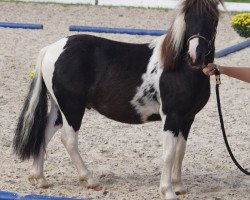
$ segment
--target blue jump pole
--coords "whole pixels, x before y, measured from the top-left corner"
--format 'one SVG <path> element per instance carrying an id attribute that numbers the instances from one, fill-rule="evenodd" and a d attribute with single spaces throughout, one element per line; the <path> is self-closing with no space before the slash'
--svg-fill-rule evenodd
<path id="1" fill-rule="evenodd" d="M 32 195 L 34 194 L 28 195 L 20 195 L 16 193 L 1 191 L 0 192 L 0 200 L 87 200 L 85 199 L 76 199 L 60 197 L 52 197 L 40 195 Z"/>
<path id="2" fill-rule="evenodd" d="M 4 22 L 0 22 L 0 27 L 7 28 L 15 28 L 30 29 L 43 29 L 43 25 L 42 24 L 38 24 L 22 23 L 16 23 Z"/>
<path id="3" fill-rule="evenodd" d="M 118 28 L 101 27 L 87 26 L 70 26 L 68 31 L 88 32 L 105 33 L 123 34 L 138 35 L 147 35 L 156 36 L 160 36 L 166 33 L 166 31 L 164 30 L 154 30 L 136 29 Z"/>
<path id="4" fill-rule="evenodd" d="M 215 57 L 218 58 L 226 56 L 229 54 L 236 52 L 242 49 L 246 48 L 250 46 L 250 39 L 248 39 L 240 43 L 229 47 L 219 51 L 215 53 Z"/>
<path id="5" fill-rule="evenodd" d="M 19 196 L 15 193 L 8 192 L 0 191 L 0 200 L 15 200 L 19 198 Z"/>

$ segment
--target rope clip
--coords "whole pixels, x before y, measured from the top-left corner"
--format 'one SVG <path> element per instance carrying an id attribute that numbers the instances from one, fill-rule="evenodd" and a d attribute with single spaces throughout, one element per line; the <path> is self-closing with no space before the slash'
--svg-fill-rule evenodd
<path id="1" fill-rule="evenodd" d="M 216 81 L 216 85 L 220 85 L 221 84 L 220 73 L 218 66 L 216 65 L 214 69 L 215 79 Z"/>

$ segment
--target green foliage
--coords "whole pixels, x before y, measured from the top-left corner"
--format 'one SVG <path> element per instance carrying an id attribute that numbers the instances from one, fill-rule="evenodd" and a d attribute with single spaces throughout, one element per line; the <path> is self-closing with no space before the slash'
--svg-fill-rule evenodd
<path id="1" fill-rule="evenodd" d="M 226 2 L 233 2 L 246 3 L 250 3 L 250 0 L 226 0 Z"/>

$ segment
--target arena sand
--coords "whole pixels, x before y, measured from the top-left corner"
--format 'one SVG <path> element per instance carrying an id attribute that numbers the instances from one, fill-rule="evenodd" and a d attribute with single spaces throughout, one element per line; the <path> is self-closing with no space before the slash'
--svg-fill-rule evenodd
<path id="1" fill-rule="evenodd" d="M 0 2 L 0 21 L 40 23 L 44 24 L 44 30 L 29 30 L 0 28 L 0 156 L 0 190 L 47 195 L 95 199 L 139 200 L 146 199 L 159 199 L 158 191 L 161 167 L 161 154 L 162 150 L 161 137 L 161 123 L 159 122 L 142 125 L 129 125 L 116 122 L 110 120 L 92 110 L 87 111 L 83 121 L 79 136 L 79 148 L 82 156 L 91 171 L 97 176 L 104 187 L 102 191 L 87 190 L 78 180 L 77 173 L 60 141 L 60 132 L 57 133 L 48 147 L 47 158 L 45 165 L 45 175 L 51 185 L 49 189 L 40 189 L 30 185 L 27 179 L 31 165 L 31 161 L 21 162 L 13 155 L 11 145 L 17 119 L 29 86 L 30 79 L 27 75 L 30 70 L 34 68 L 39 50 L 43 47 L 63 37 L 77 33 L 67 31 L 69 25 L 87 25 L 117 27 L 159 29 L 167 29 L 176 15 L 176 11 L 171 11 L 152 9 L 116 8 L 75 5 L 66 5 Z M 211 80 L 211 97 L 207 105 L 197 116 L 192 128 L 183 165 L 183 180 L 188 190 L 188 194 L 179 198 L 187 200 L 201 199 L 250 200 L 250 178 L 240 172 L 231 161 L 226 150 L 221 134 L 216 107 L 213 76 Z M 221 98 L 228 138 L 236 157 L 243 166 L 250 166 L 250 137 L 249 133 L 250 101 L 249 85 L 234 79 L 222 76 Z M 231 14 L 223 13 L 220 20 L 216 42 L 216 50 L 220 49 L 244 40 L 238 36 L 230 26 Z M 216 60 L 217 63 L 233 66 L 250 66 L 250 47 L 232 55 Z M 95 34 L 95 35 L 126 42 L 142 43 L 149 42 L 155 37 L 106 34 Z"/>

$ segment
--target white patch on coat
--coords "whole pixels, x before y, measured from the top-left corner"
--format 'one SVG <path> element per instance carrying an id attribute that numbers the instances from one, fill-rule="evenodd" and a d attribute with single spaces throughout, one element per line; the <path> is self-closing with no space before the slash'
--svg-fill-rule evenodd
<path id="1" fill-rule="evenodd" d="M 195 63 L 197 56 L 197 48 L 199 44 L 199 38 L 193 38 L 195 39 L 191 39 L 189 42 L 189 49 L 188 51 L 189 55 L 191 58 L 193 62 L 194 63 Z"/>
<path id="2" fill-rule="evenodd" d="M 159 80 L 163 70 L 161 61 L 160 56 L 161 50 L 161 46 L 165 36 L 161 36 L 149 44 L 149 48 L 154 48 L 153 53 L 151 57 L 147 67 L 147 71 L 142 75 L 142 84 L 137 88 L 136 93 L 132 100 L 130 102 L 141 117 L 141 121 L 146 122 L 148 117 L 152 115 L 153 114 L 159 114 L 160 102 Z M 153 93 L 149 93 L 150 90 L 156 91 Z M 156 100 L 153 99 L 154 95 L 156 95 Z"/>
<path id="3" fill-rule="evenodd" d="M 44 81 L 48 91 L 58 106 L 58 103 L 53 91 L 52 86 L 52 80 L 55 67 L 55 64 L 59 57 L 62 53 L 66 44 L 68 39 L 66 38 L 64 38 L 48 46 L 42 64 L 42 72 Z"/>

